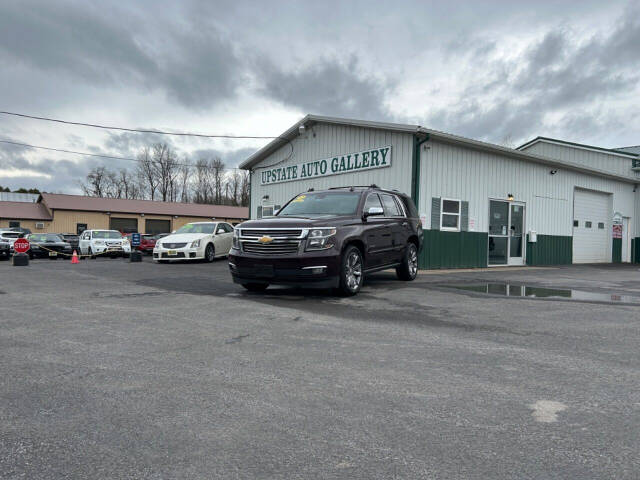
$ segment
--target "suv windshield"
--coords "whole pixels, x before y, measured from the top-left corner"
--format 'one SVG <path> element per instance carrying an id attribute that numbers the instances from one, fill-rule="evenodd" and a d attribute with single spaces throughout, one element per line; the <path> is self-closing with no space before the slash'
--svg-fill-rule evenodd
<path id="1" fill-rule="evenodd" d="M 92 235 L 92 238 L 97 239 L 120 239 L 123 237 L 122 236 L 119 232 L 115 231 L 94 231 Z"/>
<path id="2" fill-rule="evenodd" d="M 299 195 L 290 202 L 278 212 L 277 216 L 306 216 L 304 217 L 331 215 L 339 216 L 346 215 L 355 215 L 356 213 L 361 194 L 358 192 L 341 192 L 329 192 L 307 193 Z"/>
<path id="3" fill-rule="evenodd" d="M 187 224 L 180 228 L 175 232 L 176 234 L 185 233 L 211 234 L 213 234 L 216 223 L 208 223 L 206 224 Z"/>

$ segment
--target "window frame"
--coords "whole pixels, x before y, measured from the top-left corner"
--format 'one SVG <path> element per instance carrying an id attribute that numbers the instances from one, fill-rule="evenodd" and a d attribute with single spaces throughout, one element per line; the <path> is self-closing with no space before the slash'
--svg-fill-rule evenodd
<path id="1" fill-rule="evenodd" d="M 461 222 L 462 204 L 462 200 L 458 199 L 441 197 L 440 202 L 440 230 L 442 231 L 461 232 Z M 443 226 L 443 215 L 456 216 L 457 218 L 457 227 L 451 227 Z M 458 213 L 444 212 L 444 201 L 458 202 Z"/>
<path id="2" fill-rule="evenodd" d="M 262 208 L 262 218 L 269 218 L 274 217 L 275 207 L 274 205 L 263 205 Z M 266 209 L 271 209 L 271 213 L 270 215 L 266 215 L 265 212 Z"/>
<path id="3" fill-rule="evenodd" d="M 8 222 L 9 226 L 8 228 L 11 229 L 17 228 L 21 228 L 21 222 L 19 221 L 10 221 Z"/>
<path id="4" fill-rule="evenodd" d="M 403 211 L 398 204 L 393 194 L 381 192 L 379 194 L 379 198 L 381 202 L 384 214 L 384 218 L 396 218 L 403 217 Z M 398 215 L 389 215 L 383 199 L 385 197 L 390 197 L 391 201 L 395 206 L 396 210 L 398 211 Z"/>

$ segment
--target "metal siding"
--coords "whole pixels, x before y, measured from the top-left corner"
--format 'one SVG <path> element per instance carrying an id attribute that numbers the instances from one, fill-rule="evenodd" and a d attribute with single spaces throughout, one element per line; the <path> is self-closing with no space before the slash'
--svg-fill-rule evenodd
<path id="1" fill-rule="evenodd" d="M 568 236 L 537 235 L 537 241 L 533 243 L 527 241 L 526 252 L 526 264 L 530 266 L 553 265 L 571 264 L 573 260 L 572 254 L 573 250 L 572 245 L 573 238 Z"/>
<path id="2" fill-rule="evenodd" d="M 592 151 L 570 146 L 565 146 L 542 141 L 522 150 L 528 153 L 537 154 L 556 159 L 583 165 L 621 175 L 630 176 L 637 176 L 640 180 L 640 173 L 631 171 L 632 165 L 632 159 L 602 152 Z"/>
<path id="3" fill-rule="evenodd" d="M 469 218 L 475 221 L 474 231 L 488 232 L 488 220 L 489 198 L 506 199 L 511 192 L 515 200 L 526 203 L 525 231 L 534 230 L 543 235 L 572 236 L 573 206 L 573 192 L 575 187 L 584 188 L 613 194 L 612 217 L 615 210 L 625 216 L 633 217 L 638 205 L 634 206 L 633 185 L 578 172 L 560 171 L 554 175 L 550 175 L 550 167 L 512 158 L 429 140 L 421 150 L 421 187 L 419 209 L 421 215 L 431 218 L 431 197 L 455 198 L 469 202 Z"/>
<path id="4" fill-rule="evenodd" d="M 267 157 L 254 168 L 253 181 L 251 186 L 252 204 L 251 218 L 256 218 L 257 206 L 261 204 L 264 195 L 269 195 L 268 205 L 283 205 L 295 195 L 312 187 L 317 190 L 335 186 L 352 185 L 368 185 L 374 183 L 379 186 L 400 191 L 409 194 L 411 186 L 411 165 L 413 138 L 412 134 L 392 132 L 368 128 L 322 124 L 316 124 L 302 137 L 298 137 L 292 141 L 294 148 L 294 156 L 277 166 L 284 166 L 321 159 L 365 149 L 392 145 L 392 163 L 390 167 L 303 180 L 287 182 L 263 186 L 259 184 L 261 167 L 277 163 L 289 155 L 291 149 L 287 144 Z"/>
<path id="5" fill-rule="evenodd" d="M 424 269 L 459 268 L 482 268 L 487 266 L 488 237 L 486 233 L 472 232 L 452 232 L 432 230 L 424 230 L 423 245 L 419 259 L 419 268 Z"/>

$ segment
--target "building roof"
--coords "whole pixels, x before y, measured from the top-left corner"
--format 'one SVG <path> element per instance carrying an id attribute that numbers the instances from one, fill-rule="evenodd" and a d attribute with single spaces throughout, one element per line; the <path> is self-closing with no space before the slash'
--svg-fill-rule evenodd
<path id="1" fill-rule="evenodd" d="M 622 147 L 616 148 L 616 150 L 635 154 L 640 156 L 640 145 L 636 146 Z"/>
<path id="2" fill-rule="evenodd" d="M 7 219 L 14 219 L 18 220 L 22 219 L 27 220 L 36 220 L 51 221 L 52 217 L 46 207 L 42 203 L 19 202 L 0 201 L 0 218 Z"/>
<path id="3" fill-rule="evenodd" d="M 51 209 L 108 212 L 136 214 L 164 215 L 209 218 L 236 218 L 241 219 L 248 218 L 249 212 L 248 207 L 241 207 L 214 205 L 155 201 L 107 198 L 60 194 L 41 193 L 41 202 Z"/>
<path id="4" fill-rule="evenodd" d="M 21 202 L 29 202 L 34 203 L 38 201 L 39 195 L 37 194 L 24 193 L 10 192 L 0 192 L 0 201 Z"/>
<path id="5" fill-rule="evenodd" d="M 322 123 L 369 128 L 412 134 L 424 135 L 431 139 L 451 144 L 460 145 L 490 153 L 499 154 L 522 160 L 557 168 L 561 168 L 600 176 L 630 183 L 638 183 L 637 177 L 620 175 L 584 165 L 526 152 L 520 150 L 531 142 L 515 149 L 463 137 L 414 125 L 379 122 L 313 115 L 306 116 L 278 137 L 256 152 L 240 164 L 240 168 L 250 170 L 269 155 L 288 143 L 299 135 L 299 127 L 303 125 L 307 126 L 317 123 Z M 616 150 L 601 149 L 631 158 L 637 158 L 637 156 L 629 153 Z M 545 137 L 536 137 L 540 139 Z"/>
<path id="6" fill-rule="evenodd" d="M 589 150 L 593 150 L 616 155 L 621 155 L 626 157 L 633 158 L 638 154 L 630 151 L 625 151 L 625 149 L 611 149 L 584 144 L 566 141 L 548 137 L 539 136 L 518 147 L 517 150 L 523 150 L 537 143 L 542 142 L 564 145 Z M 630 149 L 634 147 L 626 147 Z"/>

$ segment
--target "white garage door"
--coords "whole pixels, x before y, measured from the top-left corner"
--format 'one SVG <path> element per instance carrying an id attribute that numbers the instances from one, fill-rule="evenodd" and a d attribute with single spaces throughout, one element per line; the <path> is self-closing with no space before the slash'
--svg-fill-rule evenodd
<path id="1" fill-rule="evenodd" d="M 611 254 L 608 241 L 610 229 L 609 194 L 577 189 L 574 193 L 574 216 L 573 239 L 573 263 L 587 263 L 610 262 Z"/>

